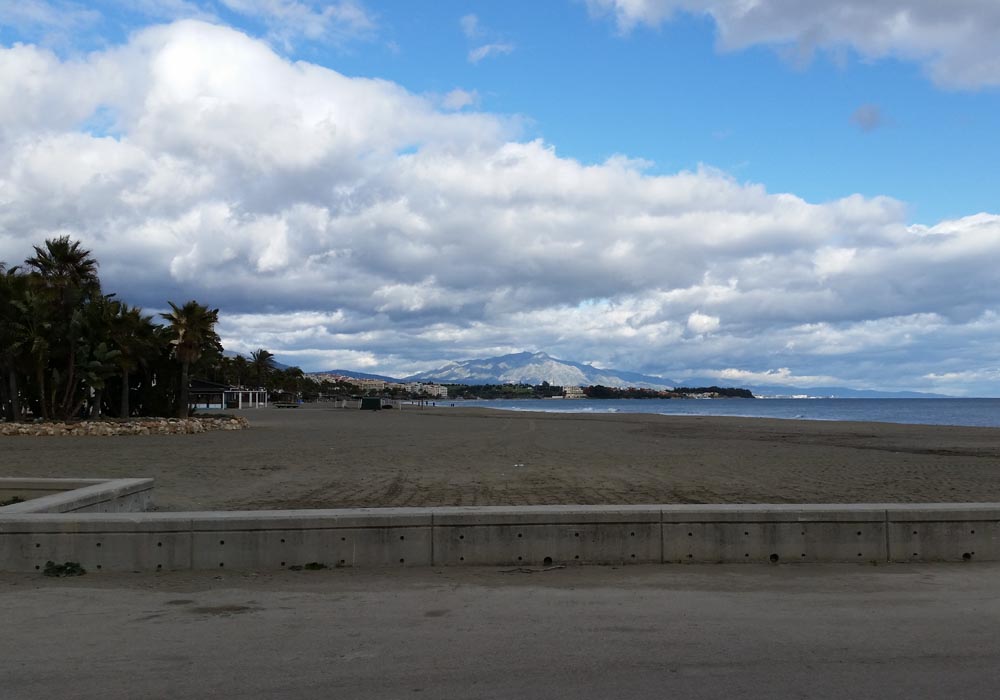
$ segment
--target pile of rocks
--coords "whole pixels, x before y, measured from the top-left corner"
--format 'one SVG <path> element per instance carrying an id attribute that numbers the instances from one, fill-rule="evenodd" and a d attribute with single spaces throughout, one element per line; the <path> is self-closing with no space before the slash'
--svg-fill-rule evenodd
<path id="1" fill-rule="evenodd" d="M 200 416 L 186 419 L 166 418 L 141 418 L 129 420 L 103 420 L 89 421 L 14 423 L 0 422 L 0 435 L 54 436 L 59 435 L 82 436 L 149 435 L 200 433 L 215 430 L 240 430 L 250 427 L 246 418 L 228 416 L 220 417 Z"/>

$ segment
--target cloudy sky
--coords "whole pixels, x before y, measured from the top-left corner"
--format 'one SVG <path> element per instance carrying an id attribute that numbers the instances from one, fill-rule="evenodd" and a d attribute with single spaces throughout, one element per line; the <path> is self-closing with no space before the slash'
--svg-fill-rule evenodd
<path id="1" fill-rule="evenodd" d="M 106 289 L 152 312 L 192 298 L 219 309 L 225 347 L 244 352 L 261 346 L 308 371 L 340 367 L 402 376 L 457 360 L 525 350 L 672 378 L 714 376 L 731 383 L 818 384 L 1000 396 L 1000 3 L 990 0 L 508 0 L 504 2 L 247 0 L 0 0 L 0 261 L 21 262 L 43 239 L 68 233 L 98 257 Z"/>

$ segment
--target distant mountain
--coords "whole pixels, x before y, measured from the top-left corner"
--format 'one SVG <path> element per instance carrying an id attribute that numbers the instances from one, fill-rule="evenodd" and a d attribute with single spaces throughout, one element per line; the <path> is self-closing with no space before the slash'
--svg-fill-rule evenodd
<path id="1" fill-rule="evenodd" d="M 923 399 L 950 398 L 946 395 L 920 392 L 902 391 L 898 392 L 871 390 L 858 390 L 841 387 L 799 387 L 771 385 L 767 386 L 755 386 L 747 387 L 758 397 L 800 397 L 805 396 L 811 398 L 919 398 Z"/>
<path id="2" fill-rule="evenodd" d="M 449 363 L 438 369 L 411 375 L 406 381 L 471 384 L 493 384 L 520 383 L 536 385 L 546 381 L 553 385 L 564 386 L 578 386 L 601 385 L 612 387 L 625 387 L 629 386 L 654 389 L 668 389 L 675 385 L 670 379 L 611 369 L 599 369 L 589 365 L 556 359 L 542 352 L 535 353 L 523 352 L 503 356 Z"/>
<path id="3" fill-rule="evenodd" d="M 396 383 L 402 383 L 404 380 L 383 375 L 372 374 L 342 369 L 332 369 L 307 373 L 312 375 L 321 374 L 327 374 L 336 375 L 358 379 L 368 379 Z"/>

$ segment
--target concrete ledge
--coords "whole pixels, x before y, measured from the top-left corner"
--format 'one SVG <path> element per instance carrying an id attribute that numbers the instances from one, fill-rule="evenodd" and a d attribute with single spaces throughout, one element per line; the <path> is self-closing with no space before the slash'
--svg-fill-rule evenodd
<path id="1" fill-rule="evenodd" d="M 1000 561 L 1000 504 L 766 504 L 398 508 L 168 513 L 120 512 L 149 505 L 152 479 L 117 480 L 17 480 L 20 488 L 40 491 L 80 487 L 0 509 L 0 571 L 31 571 L 43 568 L 46 561 L 77 561 L 90 571 L 120 571 L 223 568 L 274 569 L 317 562 L 327 566 L 460 566 L 464 565 L 541 566 L 558 564 L 868 562 Z"/>
<path id="2" fill-rule="evenodd" d="M 17 493 L 35 494 L 28 500 L 0 508 L 0 515 L 8 514 L 88 512 L 110 513 L 119 512 L 143 512 L 150 509 L 152 500 L 153 478 L 130 479 L 0 479 L 0 489 L 5 493 Z"/>

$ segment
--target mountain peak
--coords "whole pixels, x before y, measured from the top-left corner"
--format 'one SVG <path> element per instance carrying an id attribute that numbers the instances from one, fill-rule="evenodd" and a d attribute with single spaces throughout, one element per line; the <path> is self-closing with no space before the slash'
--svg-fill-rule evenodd
<path id="1" fill-rule="evenodd" d="M 495 384 L 518 383 L 537 385 L 543 382 L 559 386 L 575 386 L 602 385 L 612 387 L 639 387 L 657 389 L 670 388 L 674 384 L 668 379 L 615 370 L 601 370 L 589 365 L 556 359 L 544 352 L 532 352 L 524 351 L 495 357 L 469 360 L 449 363 L 436 370 L 420 373 L 407 378 L 408 381 L 472 384 Z"/>

